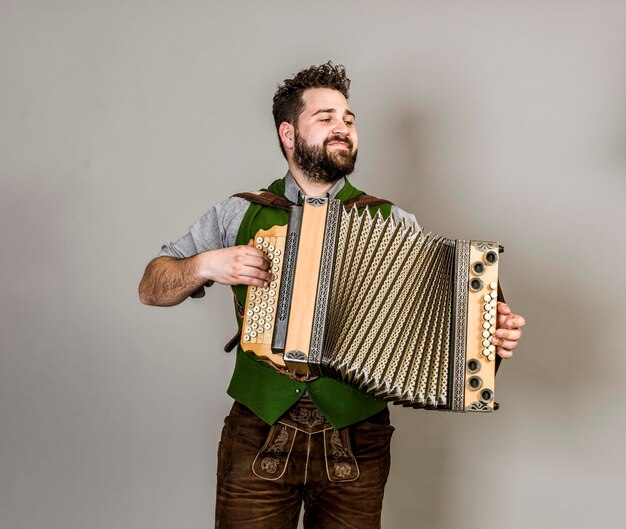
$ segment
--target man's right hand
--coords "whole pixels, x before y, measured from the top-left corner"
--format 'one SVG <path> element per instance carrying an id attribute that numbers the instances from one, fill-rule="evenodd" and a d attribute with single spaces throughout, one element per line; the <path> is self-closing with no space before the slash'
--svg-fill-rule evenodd
<path id="1" fill-rule="evenodd" d="M 177 305 L 209 281 L 214 281 L 227 285 L 245 285 L 266 286 L 272 279 L 269 260 L 263 252 L 255 247 L 252 240 L 247 246 L 243 245 L 203 252 L 188 258 L 159 257 L 151 261 L 147 266 L 139 286 L 139 296 L 142 303 L 150 305 L 163 306 Z"/>
<path id="2" fill-rule="evenodd" d="M 206 275 L 209 279 L 225 285 L 251 285 L 263 287 L 273 280 L 273 275 L 269 272 L 271 264 L 266 255 L 254 246 L 252 239 L 247 246 L 235 246 L 212 251 L 204 253 Z"/>

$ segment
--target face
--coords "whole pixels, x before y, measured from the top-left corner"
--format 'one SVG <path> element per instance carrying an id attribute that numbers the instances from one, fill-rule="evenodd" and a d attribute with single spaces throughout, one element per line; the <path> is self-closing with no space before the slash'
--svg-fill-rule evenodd
<path id="1" fill-rule="evenodd" d="M 333 182 L 353 172 L 357 154 L 358 138 L 355 126 L 355 118 L 344 96 L 338 91 L 324 88 L 307 89 L 303 94 L 304 108 L 295 127 L 294 161 L 308 178 L 315 181 Z"/>

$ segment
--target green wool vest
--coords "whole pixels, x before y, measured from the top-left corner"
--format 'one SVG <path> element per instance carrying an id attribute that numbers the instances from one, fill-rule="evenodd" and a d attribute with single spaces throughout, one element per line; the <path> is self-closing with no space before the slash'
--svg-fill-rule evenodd
<path id="1" fill-rule="evenodd" d="M 306 392 L 334 428 L 341 428 L 365 419 L 385 408 L 387 403 L 369 396 L 357 389 L 333 379 L 321 377 L 310 382 L 301 382 L 280 374 L 266 364 L 256 360 L 254 355 L 246 353 L 238 346 L 234 372 L 227 392 L 234 399 L 247 407 L 268 424 L 272 424 L 299 400 Z M 277 225 L 286 225 L 288 221 L 288 212 L 281 209 L 252 203 L 244 216 L 236 238 L 236 245 L 246 245 L 259 229 L 267 229 Z M 335 198 L 344 201 L 349 200 L 363 194 L 349 183 L 346 178 L 346 183 Z M 268 190 L 284 198 L 285 182 L 282 178 L 274 182 L 269 186 Z M 247 286 L 239 285 L 234 287 L 234 291 L 242 306 L 245 306 Z M 369 207 L 372 212 L 379 210 L 385 218 L 391 213 L 391 204 L 384 204 L 380 206 Z M 242 322 L 237 315 L 239 329 Z"/>

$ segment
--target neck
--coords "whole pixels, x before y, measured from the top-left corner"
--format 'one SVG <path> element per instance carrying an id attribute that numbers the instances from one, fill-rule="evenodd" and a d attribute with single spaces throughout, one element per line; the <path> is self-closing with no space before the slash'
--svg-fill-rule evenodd
<path id="1" fill-rule="evenodd" d="M 289 161 L 288 165 L 291 173 L 304 194 L 307 196 L 316 197 L 322 197 L 333 187 L 334 183 L 311 181 L 293 161 Z"/>

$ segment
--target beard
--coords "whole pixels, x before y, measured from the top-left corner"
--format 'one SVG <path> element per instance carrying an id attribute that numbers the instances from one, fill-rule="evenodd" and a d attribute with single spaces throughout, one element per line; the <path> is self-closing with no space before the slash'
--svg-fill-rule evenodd
<path id="1" fill-rule="evenodd" d="M 294 161 L 302 171 L 307 179 L 313 182 L 333 183 L 353 172 L 357 156 L 357 151 L 352 152 L 353 144 L 351 140 L 342 136 L 332 136 L 326 139 L 321 146 L 309 146 L 306 141 L 301 137 L 296 129 L 295 133 L 294 156 Z M 334 141 L 344 141 L 347 145 L 347 149 L 337 149 L 329 152 L 327 148 L 328 144 Z"/>

